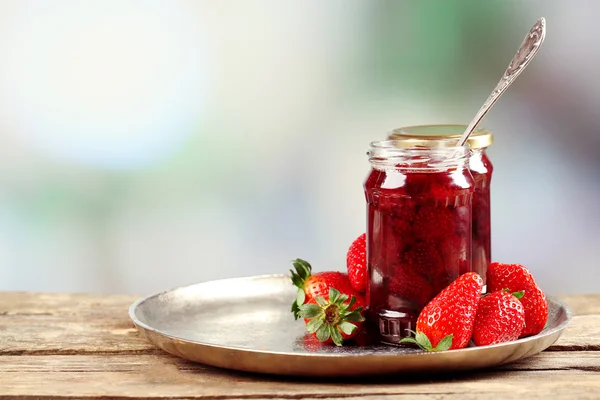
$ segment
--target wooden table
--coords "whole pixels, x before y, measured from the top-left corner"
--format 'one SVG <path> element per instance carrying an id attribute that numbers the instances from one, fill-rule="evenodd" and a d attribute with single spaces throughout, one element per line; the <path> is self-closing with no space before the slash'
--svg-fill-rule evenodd
<path id="1" fill-rule="evenodd" d="M 525 360 L 493 370 L 446 376 L 429 377 L 416 382 L 401 378 L 370 381 L 319 381 L 293 380 L 224 371 L 178 359 L 159 350 L 140 337 L 128 318 L 127 309 L 137 297 L 118 295 L 106 296 L 28 293 L 0 293 L 0 398 L 69 399 L 73 398 L 98 399 L 160 398 L 173 399 L 218 398 L 222 399 L 301 398 L 345 398 L 367 400 L 387 398 L 392 395 L 402 399 L 485 399 L 489 398 L 552 399 L 600 399 L 600 295 L 559 297 L 571 307 L 576 315 L 559 341 L 545 352 Z"/>

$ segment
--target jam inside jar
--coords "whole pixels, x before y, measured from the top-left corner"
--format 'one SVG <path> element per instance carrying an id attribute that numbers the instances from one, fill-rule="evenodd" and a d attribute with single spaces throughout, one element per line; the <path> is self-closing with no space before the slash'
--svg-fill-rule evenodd
<path id="1" fill-rule="evenodd" d="M 487 268 L 491 262 L 491 224 L 490 201 L 490 186 L 493 169 L 492 164 L 487 155 L 485 148 L 474 148 L 469 163 L 471 172 L 473 176 L 475 184 L 472 211 L 473 226 L 472 231 L 472 265 L 473 271 L 478 273 L 482 278 L 485 284 Z"/>
<path id="2" fill-rule="evenodd" d="M 482 278 L 485 284 L 487 268 L 491 261 L 491 224 L 490 201 L 490 190 L 493 166 L 487 154 L 487 150 L 493 141 L 493 135 L 489 130 L 479 129 L 472 133 L 467 142 L 471 150 L 471 155 L 469 161 L 469 168 L 475 183 L 472 210 L 472 271 L 478 273 Z M 388 134 L 388 139 L 406 140 L 416 146 L 437 147 L 455 146 L 458 139 L 466 129 L 466 125 L 423 125 L 399 128 Z M 469 271 L 459 271 L 463 273 Z"/>
<path id="3" fill-rule="evenodd" d="M 367 265 L 369 277 L 366 296 L 368 305 L 367 318 L 382 342 L 394 344 L 410 334 L 409 330 L 414 330 L 417 317 L 422 308 L 445 287 L 458 277 L 461 271 L 471 271 L 472 198 L 475 183 L 468 167 L 470 151 L 467 147 L 439 148 L 407 147 L 411 143 L 401 140 L 372 142 L 368 153 L 372 169 L 364 184 L 365 195 L 367 203 Z"/>

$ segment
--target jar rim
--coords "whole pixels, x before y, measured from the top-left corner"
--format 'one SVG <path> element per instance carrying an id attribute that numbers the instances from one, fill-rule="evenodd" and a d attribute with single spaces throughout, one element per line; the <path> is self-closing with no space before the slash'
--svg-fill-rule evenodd
<path id="1" fill-rule="evenodd" d="M 471 150 L 469 146 L 456 146 L 456 141 L 449 139 L 441 139 L 445 142 L 445 146 L 436 147 L 415 145 L 415 142 L 409 139 L 399 138 L 401 139 L 391 139 L 372 141 L 370 144 L 370 150 L 385 150 L 401 152 L 402 151 L 413 151 L 425 153 L 428 152 L 452 154 L 452 150 L 456 150 L 464 155 L 468 154 Z"/>
<path id="2" fill-rule="evenodd" d="M 375 141 L 371 142 L 367 154 L 372 165 L 379 169 L 392 168 L 405 168 L 413 170 L 435 170 L 446 169 L 468 164 L 471 153 L 471 149 L 467 146 L 428 147 L 422 146 L 407 146 L 406 140 L 402 139 L 390 140 Z"/>
<path id="3" fill-rule="evenodd" d="M 413 141 L 409 145 L 416 146 L 439 147 L 455 147 L 452 142 L 456 143 L 466 129 L 468 125 L 456 124 L 434 124 L 430 125 L 420 125 L 408 126 L 395 129 L 388 133 L 388 140 L 400 139 Z M 483 127 L 476 130 L 472 133 L 467 141 L 471 149 L 479 149 L 489 147 L 493 142 L 493 133 Z"/>

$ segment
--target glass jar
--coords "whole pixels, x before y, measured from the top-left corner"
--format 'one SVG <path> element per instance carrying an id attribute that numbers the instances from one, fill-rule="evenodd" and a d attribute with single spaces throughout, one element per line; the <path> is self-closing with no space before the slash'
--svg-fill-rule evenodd
<path id="1" fill-rule="evenodd" d="M 371 325 L 375 326 L 381 341 L 388 343 L 396 343 L 415 329 L 416 320 L 422 308 L 444 288 L 459 276 L 460 271 L 471 269 L 472 200 L 474 187 L 474 181 L 469 169 L 470 150 L 466 147 L 428 148 L 413 147 L 410 141 L 404 140 L 372 142 L 368 153 L 372 169 L 364 184 L 367 207 L 367 264 L 369 279 L 366 296 L 368 307 L 367 315 Z"/>
<path id="2" fill-rule="evenodd" d="M 469 167 L 475 182 L 472 215 L 473 222 L 472 227 L 472 270 L 480 275 L 483 279 L 485 284 L 487 268 L 491 261 L 491 224 L 490 201 L 490 189 L 493 167 L 486 150 L 493 143 L 493 134 L 485 129 L 480 129 L 472 133 L 467 142 L 471 150 L 471 156 L 469 162 Z M 424 125 L 407 127 L 395 130 L 388 135 L 388 139 L 397 139 L 408 140 L 413 146 L 438 147 L 454 146 L 467 127 L 465 125 Z M 463 273 L 469 271 L 459 271 Z"/>

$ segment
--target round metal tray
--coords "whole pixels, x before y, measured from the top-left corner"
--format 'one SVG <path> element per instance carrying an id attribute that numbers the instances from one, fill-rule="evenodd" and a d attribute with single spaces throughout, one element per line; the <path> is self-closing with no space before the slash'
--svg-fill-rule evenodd
<path id="1" fill-rule="evenodd" d="M 294 321 L 289 307 L 297 294 L 287 275 L 268 275 L 206 282 L 167 291 L 137 301 L 130 308 L 130 316 L 140 332 L 159 348 L 179 357 L 213 366 L 242 371 L 295 376 L 354 376 L 381 375 L 397 373 L 450 372 L 487 368 L 515 361 L 541 352 L 556 342 L 573 315 L 565 304 L 549 298 L 549 317 L 545 329 L 538 335 L 492 346 L 473 347 L 430 354 L 417 349 L 380 345 L 352 345 L 340 347 L 321 344 L 305 332 L 303 320 Z"/>

